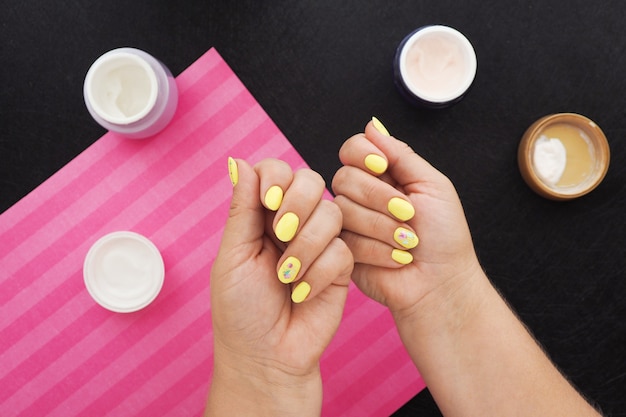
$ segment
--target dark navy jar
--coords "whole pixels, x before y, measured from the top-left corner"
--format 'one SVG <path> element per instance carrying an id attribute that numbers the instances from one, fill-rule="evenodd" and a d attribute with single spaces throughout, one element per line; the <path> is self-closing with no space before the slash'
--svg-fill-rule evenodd
<path id="1" fill-rule="evenodd" d="M 477 66 L 476 54 L 469 40 L 458 31 L 450 27 L 441 25 L 431 25 L 418 28 L 403 39 L 397 49 L 394 60 L 394 72 L 395 84 L 399 91 L 408 101 L 417 106 L 433 109 L 439 109 L 448 107 L 458 102 L 465 96 L 472 84 L 475 77 Z"/>

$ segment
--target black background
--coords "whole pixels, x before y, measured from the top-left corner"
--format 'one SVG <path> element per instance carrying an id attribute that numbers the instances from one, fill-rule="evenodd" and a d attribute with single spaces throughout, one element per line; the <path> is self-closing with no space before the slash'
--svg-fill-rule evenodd
<path id="1" fill-rule="evenodd" d="M 105 133 L 90 117 L 83 103 L 82 84 L 87 69 L 100 54 L 117 47 L 130 46 L 145 50 L 164 62 L 176 76 L 214 45 L 312 168 L 320 172 L 329 183 L 340 164 L 336 153 L 344 139 L 362 130 L 372 115 L 379 117 L 394 136 L 401 138 L 453 180 L 462 199 L 481 262 L 491 279 L 570 380 L 608 415 L 626 416 L 626 188 L 626 156 L 623 146 L 626 129 L 626 2 L 616 1 L 375 0 L 367 1 L 171 1 L 1 0 L 0 67 L 2 78 L 0 109 L 0 212 L 6 210 Z M 604 130 L 612 150 L 611 168 L 600 187 L 585 197 L 566 203 L 551 202 L 534 194 L 521 179 L 516 162 L 517 145 L 525 129 L 539 117 L 556 112 L 578 112 L 592 119 Z M 437 23 L 449 25 L 461 30 L 475 46 L 479 69 L 469 96 L 452 108 L 436 111 L 419 110 L 406 103 L 395 90 L 392 78 L 392 58 L 401 39 L 418 26 Z M 440 416 L 426 390 L 401 409 L 396 415 Z"/>

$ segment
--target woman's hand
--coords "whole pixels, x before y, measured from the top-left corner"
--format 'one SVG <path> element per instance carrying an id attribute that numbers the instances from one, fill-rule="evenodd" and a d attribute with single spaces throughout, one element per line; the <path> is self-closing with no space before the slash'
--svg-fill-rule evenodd
<path id="1" fill-rule="evenodd" d="M 211 298 L 214 338 L 214 376 L 206 415 L 320 415 L 322 394 L 319 360 L 337 329 L 341 320 L 354 260 L 345 243 L 339 238 L 342 222 L 341 210 L 332 202 L 322 199 L 324 180 L 316 173 L 307 169 L 295 172 L 284 162 L 270 159 L 262 161 L 253 168 L 242 160 L 229 159 L 229 170 L 234 187 L 230 212 L 219 253 L 212 269 L 211 282 Z"/>

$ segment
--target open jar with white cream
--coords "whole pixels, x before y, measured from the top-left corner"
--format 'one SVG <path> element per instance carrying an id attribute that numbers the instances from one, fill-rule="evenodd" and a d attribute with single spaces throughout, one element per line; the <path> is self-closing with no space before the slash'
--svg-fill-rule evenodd
<path id="1" fill-rule="evenodd" d="M 133 48 L 118 48 L 105 53 L 94 62 L 86 74 L 84 85 L 84 97 L 87 108 L 94 119 L 102 126 L 125 137 L 136 139 L 150 137 L 164 129 L 174 116 L 178 100 L 178 89 L 174 78 L 168 68 L 146 52 Z"/>
<path id="2" fill-rule="evenodd" d="M 397 49 L 394 61 L 394 74 L 396 86 L 402 95 L 413 104 L 423 107 L 435 109 L 448 107 L 458 102 L 464 97 L 474 80 L 477 68 L 477 61 L 475 52 L 470 42 L 462 33 L 450 27 L 441 25 L 432 25 L 419 28 L 404 38 Z"/>
<path id="3" fill-rule="evenodd" d="M 523 178 L 530 187 L 541 196 L 554 200 L 570 200 L 589 193 L 599 185 L 608 171 L 610 156 L 608 141 L 599 126 L 585 116 L 573 113 L 559 113 L 540 118 L 527 129 L 520 142 L 518 150 L 518 164 Z"/>
<path id="4" fill-rule="evenodd" d="M 84 260 L 83 275 L 86 288 L 94 300 L 103 307 L 111 311 L 123 313 L 128 313 L 140 310 L 150 304 L 158 295 L 163 285 L 165 272 L 164 262 L 158 249 L 148 238 L 135 232 L 127 231 L 118 231 L 107 234 L 96 241 L 89 250 Z"/>

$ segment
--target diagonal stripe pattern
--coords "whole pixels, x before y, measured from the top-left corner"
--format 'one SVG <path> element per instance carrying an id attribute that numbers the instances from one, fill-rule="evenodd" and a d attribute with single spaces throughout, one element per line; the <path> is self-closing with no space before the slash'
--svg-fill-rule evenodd
<path id="1" fill-rule="evenodd" d="M 214 48 L 210 50 L 176 78 L 180 93 L 178 111 L 169 127 L 151 139 L 133 141 L 108 133 L 0 217 L 0 416 L 201 416 L 212 371 L 212 357 L 209 285 L 210 269 L 216 255 L 228 209 L 232 188 L 227 174 L 226 160 L 229 155 L 254 163 L 268 156 L 284 159 L 296 170 L 307 165 Z M 351 286 L 343 323 L 322 361 L 325 395 L 323 416 L 388 416 L 425 386 L 401 345 L 389 313 Z M 128 314 L 113 313 L 98 306 L 87 293 L 82 280 L 82 263 L 89 248 L 100 236 L 119 230 L 132 230 L 149 238 L 160 249 L 166 267 L 165 284 L 156 301 L 141 311 Z"/>

